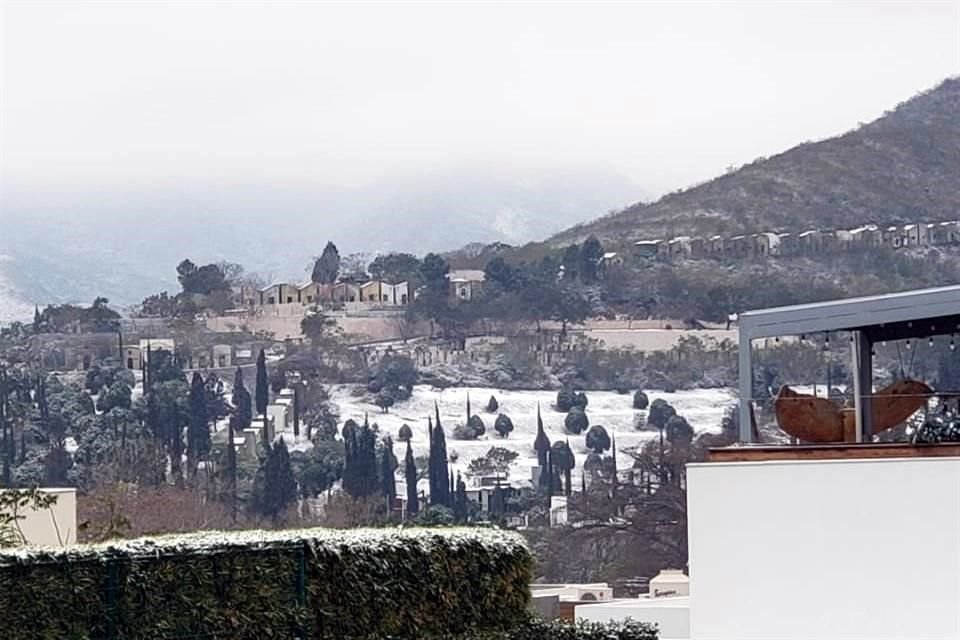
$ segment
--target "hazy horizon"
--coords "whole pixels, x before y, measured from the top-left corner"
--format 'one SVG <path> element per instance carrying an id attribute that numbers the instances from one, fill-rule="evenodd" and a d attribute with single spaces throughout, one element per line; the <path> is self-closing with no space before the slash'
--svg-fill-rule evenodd
<path id="1" fill-rule="evenodd" d="M 58 191 L 87 195 L 251 183 L 277 189 L 336 191 L 483 165 L 531 175 L 585 172 L 617 176 L 636 185 L 640 196 L 653 197 L 718 175 L 728 167 L 847 130 L 960 71 L 960 5 L 951 2 L 725 3 L 542 4 L 286 3 L 3 3 L 3 46 L 0 111 L 4 192 Z"/>
<path id="2" fill-rule="evenodd" d="M 474 242 L 538 240 L 616 209 L 720 176 L 729 168 L 850 130 L 960 72 L 960 4 L 948 2 L 755 3 L 751 2 L 591 3 L 396 3 L 6 2 L 0 4 L 0 217 L 0 317 L 25 314 L 36 303 L 83 300 L 102 294 L 127 303 L 175 283 L 174 265 L 181 259 L 237 261 L 258 272 L 295 279 L 328 239 L 348 252 L 452 250 Z"/>

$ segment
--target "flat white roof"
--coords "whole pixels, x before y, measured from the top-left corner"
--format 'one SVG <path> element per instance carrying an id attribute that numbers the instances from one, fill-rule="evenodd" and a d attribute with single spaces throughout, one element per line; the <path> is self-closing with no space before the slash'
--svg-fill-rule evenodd
<path id="1" fill-rule="evenodd" d="M 739 324 L 741 343 L 758 338 L 852 329 L 956 315 L 960 315 L 960 285 L 907 291 L 903 292 L 773 308 L 743 312 L 739 316 Z M 918 334 L 926 333 L 918 327 Z M 958 330 L 954 326 L 952 331 L 944 331 L 950 333 Z"/>

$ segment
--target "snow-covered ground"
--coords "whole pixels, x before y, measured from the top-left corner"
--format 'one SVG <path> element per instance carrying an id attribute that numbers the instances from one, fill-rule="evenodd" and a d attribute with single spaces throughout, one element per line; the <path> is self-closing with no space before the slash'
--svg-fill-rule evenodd
<path id="1" fill-rule="evenodd" d="M 551 441 L 568 438 L 577 459 L 576 477 L 587 454 L 583 436 L 567 435 L 563 426 L 565 414 L 553 410 L 556 391 L 515 391 L 484 388 L 451 388 L 442 390 L 424 386 L 415 387 L 412 398 L 393 407 L 387 415 L 363 398 L 354 396 L 352 386 L 333 386 L 330 399 L 338 405 L 342 421 L 351 418 L 362 423 L 365 414 L 380 426 L 381 434 L 393 436 L 397 456 L 402 460 L 406 445 L 397 441 L 397 432 L 402 424 L 408 424 L 414 433 L 412 443 L 415 455 L 428 455 L 427 417 L 434 415 L 434 401 L 438 403 L 446 437 L 448 454 L 458 457 L 453 469 L 464 471 L 471 460 L 484 454 L 492 446 L 500 446 L 515 450 L 520 455 L 511 472 L 511 479 L 529 479 L 531 467 L 537 465 L 533 444 L 537 429 L 536 415 L 539 402 L 545 430 Z M 636 414 L 646 414 L 632 409 L 632 394 L 622 395 L 609 392 L 588 392 L 587 414 L 591 424 L 602 424 L 616 440 L 619 468 L 628 468 L 633 462 L 627 450 L 657 436 L 656 431 L 634 429 Z M 735 400 L 732 388 L 670 392 L 646 391 L 650 401 L 659 398 L 666 400 L 699 432 L 718 432 L 724 412 Z M 466 421 L 465 403 L 469 393 L 473 413 L 481 416 L 487 429 L 486 435 L 475 441 L 454 440 L 452 433 L 455 426 Z M 486 406 L 491 394 L 497 398 L 501 411 L 513 420 L 514 430 L 505 440 L 492 429 L 496 414 L 486 413 Z"/>

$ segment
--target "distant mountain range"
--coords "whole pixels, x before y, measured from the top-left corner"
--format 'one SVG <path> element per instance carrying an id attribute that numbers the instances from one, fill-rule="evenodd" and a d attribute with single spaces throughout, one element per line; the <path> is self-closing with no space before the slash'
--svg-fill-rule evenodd
<path id="1" fill-rule="evenodd" d="M 524 243 L 635 199 L 639 187 L 619 175 L 599 172 L 550 173 L 500 172 L 475 168 L 441 175 L 426 175 L 383 181 L 358 188 L 284 188 L 258 185 L 200 186 L 185 185 L 177 188 L 73 193 L 4 191 L 2 205 L 4 233 L 0 235 L 0 322 L 31 317 L 34 304 L 89 302 L 101 294 L 117 305 L 133 304 L 159 289 L 178 290 L 175 265 L 186 256 L 197 262 L 224 260 L 237 262 L 269 279 L 305 279 L 307 263 L 332 239 L 344 255 L 351 252 L 406 251 L 418 254 L 476 243 Z"/>
<path id="2" fill-rule="evenodd" d="M 653 203 L 635 205 L 593 221 L 573 227 L 549 238 L 547 244 L 555 247 L 586 239 L 591 233 L 612 246 L 639 239 L 684 235 L 732 234 L 765 231 L 846 228 L 869 222 L 884 224 L 960 219 L 960 78 L 953 78 L 903 103 L 876 120 L 847 133 L 818 142 L 806 142 L 773 157 L 758 160 L 705 183 L 666 196 Z"/>

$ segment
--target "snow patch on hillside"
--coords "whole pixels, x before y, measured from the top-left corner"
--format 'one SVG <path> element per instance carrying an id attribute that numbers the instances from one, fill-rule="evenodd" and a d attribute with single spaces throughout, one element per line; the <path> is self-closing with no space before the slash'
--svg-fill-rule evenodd
<path id="1" fill-rule="evenodd" d="M 416 456 L 427 456 L 429 449 L 426 418 L 434 416 L 434 401 L 438 403 L 449 455 L 458 457 L 453 470 L 464 472 L 471 460 L 484 454 L 491 446 L 500 446 L 516 451 L 519 455 L 511 473 L 511 479 L 530 479 L 531 469 L 537 462 L 533 444 L 537 429 L 536 415 L 539 402 L 545 430 L 551 441 L 568 439 L 578 463 L 574 475 L 578 478 L 587 454 L 583 435 L 568 435 L 563 428 L 565 414 L 553 410 L 556 392 L 503 390 L 484 388 L 452 388 L 440 390 L 425 386 L 415 386 L 411 399 L 394 406 L 388 415 L 364 398 L 353 395 L 354 386 L 339 385 L 331 388 L 331 400 L 338 405 L 342 422 L 350 418 L 362 423 L 365 414 L 380 427 L 381 434 L 394 438 L 396 455 L 402 460 L 406 445 L 397 441 L 397 433 L 401 425 L 408 424 L 413 432 L 412 447 Z M 634 428 L 635 419 L 647 413 L 632 409 L 632 394 L 621 395 L 609 390 L 605 392 L 588 392 L 587 414 L 591 424 L 602 424 L 615 439 L 618 451 L 618 467 L 622 469 L 632 466 L 629 450 L 658 435 L 656 430 L 638 430 Z M 674 392 L 646 391 L 650 401 L 661 398 L 670 403 L 698 432 L 719 433 L 723 413 L 735 400 L 733 390 L 723 388 Z M 465 402 L 469 393 L 472 412 L 482 418 L 487 430 L 486 435 L 475 441 L 454 440 L 453 433 L 455 426 L 464 422 L 466 417 Z M 491 395 L 495 396 L 502 412 L 512 419 L 515 429 L 507 439 L 500 438 L 492 428 L 497 414 L 486 413 L 486 405 Z"/>

